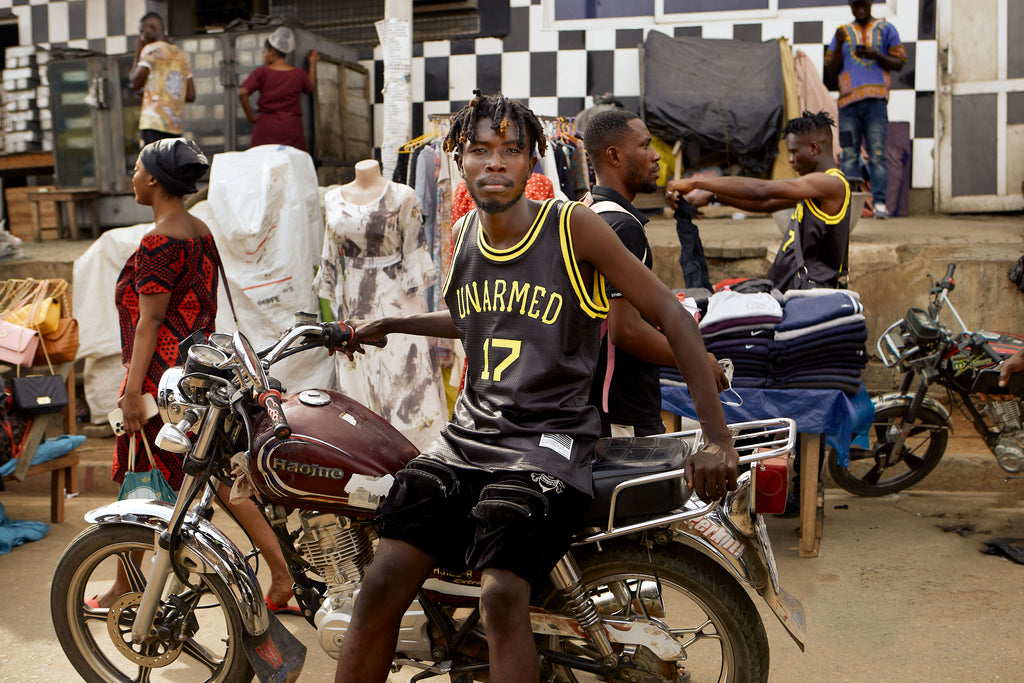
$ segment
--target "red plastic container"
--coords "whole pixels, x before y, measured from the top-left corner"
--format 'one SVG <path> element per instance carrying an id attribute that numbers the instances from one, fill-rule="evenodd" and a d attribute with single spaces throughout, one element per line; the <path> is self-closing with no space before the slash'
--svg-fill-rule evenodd
<path id="1" fill-rule="evenodd" d="M 788 488 L 788 453 L 760 461 L 754 464 L 751 469 L 753 481 L 754 495 L 754 508 L 757 513 L 764 514 L 781 514 L 785 511 Z"/>

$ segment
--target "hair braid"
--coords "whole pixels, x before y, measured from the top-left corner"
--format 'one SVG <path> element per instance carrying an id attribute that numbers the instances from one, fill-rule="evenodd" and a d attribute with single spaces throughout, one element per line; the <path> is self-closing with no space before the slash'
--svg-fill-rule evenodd
<path id="1" fill-rule="evenodd" d="M 819 111 L 815 113 L 805 110 L 800 117 L 794 118 L 788 121 L 783 131 L 784 136 L 789 134 L 800 135 L 804 135 L 813 132 L 819 132 L 831 136 L 831 128 L 836 125 L 830 114 L 825 111 Z"/>
<path id="2" fill-rule="evenodd" d="M 517 127 L 517 142 L 521 149 L 531 151 L 535 145 L 540 156 L 544 156 L 547 148 L 547 141 L 540 123 L 535 114 L 527 107 L 517 100 L 506 98 L 499 92 L 485 97 L 480 89 L 473 89 L 474 97 L 467 105 L 453 116 L 448 132 L 442 144 L 442 149 L 446 152 L 457 151 L 464 144 L 476 142 L 476 128 L 480 119 L 491 118 L 491 129 L 503 137 L 506 133 L 509 125 L 514 122 Z"/>

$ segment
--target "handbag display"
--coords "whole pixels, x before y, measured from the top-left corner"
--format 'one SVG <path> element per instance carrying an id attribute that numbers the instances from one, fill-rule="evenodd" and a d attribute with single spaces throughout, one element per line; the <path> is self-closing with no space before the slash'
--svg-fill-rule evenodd
<path id="1" fill-rule="evenodd" d="M 19 279 L 0 281 L 0 360 L 23 366 L 70 362 L 74 360 L 78 344 L 78 326 L 71 313 L 71 301 L 66 280 L 57 278 L 41 280 Z"/>
<path id="2" fill-rule="evenodd" d="M 21 306 L 4 315 L 4 320 L 13 324 L 34 329 L 45 335 L 57 331 L 61 310 L 60 302 L 55 297 L 48 297 L 38 301 Z"/>
<path id="3" fill-rule="evenodd" d="M 57 331 L 48 334 L 44 333 L 41 338 L 39 346 L 34 356 L 32 365 L 41 365 L 47 363 L 47 357 L 51 363 L 60 364 L 74 361 L 76 356 L 79 344 L 79 328 L 78 321 L 71 317 L 60 317 L 58 323 Z"/>
<path id="4" fill-rule="evenodd" d="M 172 504 L 176 503 L 177 495 L 167 482 L 163 475 L 156 466 L 148 441 L 143 434 L 136 432 L 129 437 L 128 471 L 124 474 L 124 479 L 118 495 L 118 500 L 133 499 L 157 500 Z M 150 462 L 150 470 L 145 472 L 134 472 L 135 467 L 137 443 L 140 439 L 143 443 Z"/>
<path id="5" fill-rule="evenodd" d="M 50 375 L 16 376 L 12 381 L 12 389 L 16 412 L 26 415 L 36 415 L 54 413 L 58 413 L 68 405 L 69 399 L 65 383 L 60 375 Z"/>
<path id="6" fill-rule="evenodd" d="M 10 323 L 4 320 L 0 320 L 0 360 L 18 366 L 32 364 L 40 341 L 36 331 Z"/>

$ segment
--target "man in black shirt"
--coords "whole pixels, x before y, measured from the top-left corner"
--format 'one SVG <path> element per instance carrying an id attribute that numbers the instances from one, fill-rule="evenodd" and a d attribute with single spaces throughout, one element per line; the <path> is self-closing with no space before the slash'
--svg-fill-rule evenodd
<path id="1" fill-rule="evenodd" d="M 783 241 L 768 276 L 780 290 L 820 287 L 836 288 L 843 286 L 848 272 L 848 251 L 852 202 L 850 186 L 834 161 L 831 132 L 834 122 L 826 112 L 813 113 L 805 111 L 802 116 L 788 121 L 784 130 L 791 165 L 798 174 L 798 178 L 775 180 L 739 177 L 693 178 L 669 181 L 666 195 L 669 205 L 674 208 L 679 196 L 687 195 L 695 206 L 705 205 L 715 196 L 722 203 L 747 211 L 764 212 L 793 208 L 789 230 Z M 699 197 L 689 194 L 702 189 Z"/>
<path id="2" fill-rule="evenodd" d="M 470 362 L 465 385 L 450 422 L 433 446 L 405 466 L 377 514 L 381 539 L 361 585 L 339 660 L 336 683 L 386 680 L 404 612 L 437 562 L 452 558 L 481 573 L 480 618 L 487 637 L 490 682 L 539 681 L 539 666 L 529 609 L 531 582 L 544 577 L 568 548 L 575 518 L 591 492 L 591 462 L 599 431 L 598 416 L 585 402 L 597 353 L 600 322 L 607 310 L 602 281 L 607 276 L 647 317 L 664 328 L 680 370 L 690 383 L 708 445 L 685 460 L 686 477 L 702 500 L 713 501 L 736 487 L 737 458 L 710 372 L 699 354 L 705 353 L 699 331 L 662 283 L 632 258 L 601 218 L 579 203 L 537 202 L 524 198 L 525 185 L 547 144 L 537 116 L 516 101 L 475 91 L 475 98 L 453 118 L 443 149 L 453 152 L 478 208 L 453 227 L 455 254 L 443 288 L 447 310 L 367 322 L 355 330 L 345 353 L 362 352 L 361 340 L 397 333 L 461 339 Z"/>
<path id="3" fill-rule="evenodd" d="M 590 399 L 602 416 L 602 436 L 646 436 L 663 433 L 659 365 L 675 365 L 675 359 L 665 336 L 639 314 L 636 308 L 610 283 L 606 283 L 609 311 Z M 645 230 L 648 219 L 631 204 L 637 194 L 656 192 L 660 156 L 651 145 L 651 136 L 645 124 L 635 113 L 619 109 L 600 112 L 594 115 L 584 133 L 586 150 L 595 171 L 597 183 L 592 190 L 592 208 L 609 224 L 626 247 L 649 269 L 653 269 L 653 258 Z M 721 369 L 711 355 L 713 369 L 720 391 L 728 386 Z"/>

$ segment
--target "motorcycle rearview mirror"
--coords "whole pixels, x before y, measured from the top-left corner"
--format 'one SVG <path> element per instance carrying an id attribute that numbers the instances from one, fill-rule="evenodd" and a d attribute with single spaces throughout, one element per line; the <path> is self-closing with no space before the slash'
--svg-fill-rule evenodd
<path id="1" fill-rule="evenodd" d="M 241 362 L 242 367 L 247 377 L 261 394 L 269 389 L 269 381 L 257 353 L 245 336 L 239 332 L 235 332 L 232 341 L 234 353 Z"/>
<path id="2" fill-rule="evenodd" d="M 159 448 L 174 453 L 186 453 L 190 451 L 192 447 L 191 441 L 187 435 L 174 424 L 166 423 L 160 429 L 155 440 L 155 445 Z"/>

